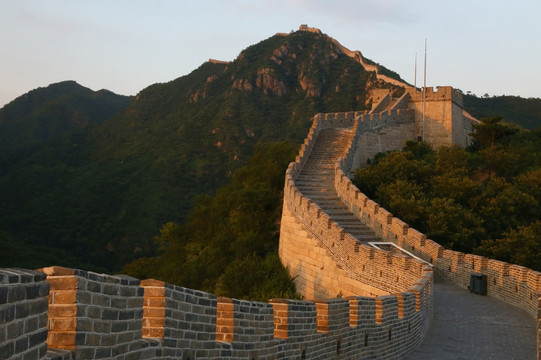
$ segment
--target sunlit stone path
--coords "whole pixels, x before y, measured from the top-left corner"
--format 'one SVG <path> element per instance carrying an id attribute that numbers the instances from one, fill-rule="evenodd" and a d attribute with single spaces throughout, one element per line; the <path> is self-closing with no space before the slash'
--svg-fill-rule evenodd
<path id="1" fill-rule="evenodd" d="M 523 360 L 536 359 L 536 327 L 535 320 L 524 311 L 496 299 L 471 293 L 452 284 L 436 280 L 434 296 L 434 315 L 431 327 L 423 343 L 419 349 L 409 354 L 405 360 L 440 360 L 445 359 L 462 360 L 481 359 L 508 360 L 512 359 Z"/>

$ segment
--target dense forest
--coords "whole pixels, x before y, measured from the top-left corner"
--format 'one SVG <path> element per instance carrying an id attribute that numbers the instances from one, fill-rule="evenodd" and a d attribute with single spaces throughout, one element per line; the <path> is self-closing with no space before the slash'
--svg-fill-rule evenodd
<path id="1" fill-rule="evenodd" d="M 155 240 L 160 252 L 158 256 L 149 258 L 141 258 L 124 267 L 123 272 L 138 278 L 154 278 L 192 288 L 205 290 L 220 296 L 265 301 L 271 298 L 280 297 L 290 298 L 297 297 L 294 286 L 278 257 L 279 227 L 282 207 L 284 174 L 289 163 L 294 160 L 299 147 L 287 142 L 260 144 L 256 146 L 255 153 L 246 166 L 236 170 L 230 184 L 220 187 L 215 196 L 202 195 L 196 199 L 195 206 L 184 224 L 166 223 Z"/>
<path id="2" fill-rule="evenodd" d="M 400 218 L 447 248 L 470 253 L 474 253 L 541 270 L 541 129 L 530 131 L 502 121 L 501 117 L 485 118 L 476 128 L 473 145 L 467 149 L 451 146 L 433 150 L 426 143 L 408 142 L 402 151 L 379 154 L 370 166 L 357 170 L 353 181 L 362 191 Z"/>
<path id="3" fill-rule="evenodd" d="M 286 36 L 274 36 L 243 50 L 235 61 L 227 64 L 207 62 L 191 73 L 167 83 L 152 85 L 142 91 L 120 110 L 110 105 L 113 111 L 83 126 L 76 126 L 92 111 L 81 101 L 55 90 L 72 86 L 72 92 L 88 92 L 75 83 L 52 86 L 21 97 L 0 110 L 0 133 L 10 138 L 15 121 L 19 127 L 16 134 L 28 134 L 0 155 L 0 253 L 9 255 L 0 255 L 0 266 L 40 267 L 55 264 L 104 272 L 115 272 L 134 259 L 156 255 L 157 247 L 152 239 L 166 222 L 184 223 L 199 194 L 214 194 L 219 187 L 230 182 L 235 170 L 245 165 L 252 155 L 257 143 L 289 140 L 297 144 L 302 143 L 315 113 L 369 109 L 368 95 L 371 88 L 386 85 L 378 83 L 374 73 L 366 72 L 362 65 L 347 56 L 325 35 L 299 31 Z M 40 137 L 33 129 L 52 126 L 59 130 Z M 28 102 L 37 96 L 44 98 L 49 93 L 49 100 Z M 53 103 L 64 104 L 62 108 L 48 106 Z M 37 116 L 27 115 L 29 108 Z M 75 109 L 79 111 L 62 111 L 58 109 Z M 63 128 L 53 124 L 69 124 Z"/>
<path id="4" fill-rule="evenodd" d="M 479 119 L 489 117 L 502 116 L 505 121 L 517 124 L 524 128 L 532 130 L 541 127 L 541 98 L 523 98 L 516 96 L 493 96 L 491 97 L 486 94 L 482 97 L 467 94 L 463 96 L 464 108 L 474 116 Z"/>

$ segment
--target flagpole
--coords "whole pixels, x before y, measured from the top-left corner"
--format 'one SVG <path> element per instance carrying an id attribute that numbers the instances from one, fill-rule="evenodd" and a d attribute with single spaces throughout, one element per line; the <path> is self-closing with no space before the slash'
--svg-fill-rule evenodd
<path id="1" fill-rule="evenodd" d="M 426 141 L 425 136 L 425 127 L 426 107 L 426 80 L 427 50 L 427 40 L 425 37 L 425 44 L 424 65 L 424 82 L 422 95 L 423 99 L 423 107 L 422 128 L 422 137 L 423 141 Z"/>
<path id="2" fill-rule="evenodd" d="M 417 90 L 416 84 L 417 76 L 417 53 L 415 54 L 415 58 L 414 75 L 414 89 Z"/>

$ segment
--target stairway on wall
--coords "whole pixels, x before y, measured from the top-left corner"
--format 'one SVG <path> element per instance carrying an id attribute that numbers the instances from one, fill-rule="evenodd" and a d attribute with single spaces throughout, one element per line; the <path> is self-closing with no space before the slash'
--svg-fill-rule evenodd
<path id="1" fill-rule="evenodd" d="M 302 194 L 309 198 L 314 202 L 337 223 L 360 241 L 364 243 L 371 241 L 380 241 L 381 239 L 377 237 L 371 229 L 360 221 L 347 207 L 340 199 L 334 187 L 334 169 L 336 161 L 340 158 L 344 156 L 348 146 L 353 140 L 353 129 L 349 128 L 328 128 L 320 131 L 313 148 L 301 172 L 296 179 L 295 183 Z"/>

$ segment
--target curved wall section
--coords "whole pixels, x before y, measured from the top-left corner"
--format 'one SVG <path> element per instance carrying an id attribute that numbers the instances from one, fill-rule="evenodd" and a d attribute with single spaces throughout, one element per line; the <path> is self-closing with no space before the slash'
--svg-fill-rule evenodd
<path id="1" fill-rule="evenodd" d="M 469 289 L 472 273 L 487 275 L 487 295 L 496 298 L 525 310 L 537 321 L 538 358 L 541 358 L 541 273 L 525 267 L 479 256 L 445 249 L 440 245 L 415 229 L 411 228 L 404 222 L 371 200 L 356 187 L 346 175 L 350 173 L 356 156 L 356 149 L 350 148 L 345 157 L 338 162 L 335 169 L 335 188 L 341 199 L 353 213 L 367 225 L 384 241 L 389 241 L 410 252 L 433 265 L 435 275 L 465 289 Z"/>
<path id="2" fill-rule="evenodd" d="M 398 342 L 393 342 L 392 329 L 389 337 L 382 339 L 380 350 L 370 353 L 375 358 L 396 358 L 417 347 L 421 342 L 427 331 L 432 315 L 432 295 L 433 275 L 430 267 L 409 257 L 383 251 L 364 245 L 340 226 L 313 201 L 301 193 L 295 182 L 296 177 L 300 174 L 309 157 L 321 130 L 332 127 L 340 128 L 345 127 L 355 129 L 369 127 L 363 120 L 367 114 L 337 113 L 335 114 L 319 114 L 314 117 L 314 122 L 295 162 L 290 165 L 286 173 L 280 241 L 280 257 L 296 281 L 297 289 L 307 298 L 325 298 L 335 296 L 363 295 L 368 296 L 362 303 L 387 304 L 392 311 L 383 316 L 376 309 L 376 324 L 384 324 L 384 317 L 399 322 L 407 313 L 410 318 L 407 327 L 408 331 L 400 331 L 401 338 Z M 349 152 L 359 137 L 355 136 L 349 147 Z M 375 125 L 380 126 L 382 117 L 378 117 L 378 121 L 371 121 Z M 363 344 L 362 335 L 353 341 Z M 350 314 L 350 321 L 355 318 Z M 359 358 L 343 356 L 343 358 Z"/>

